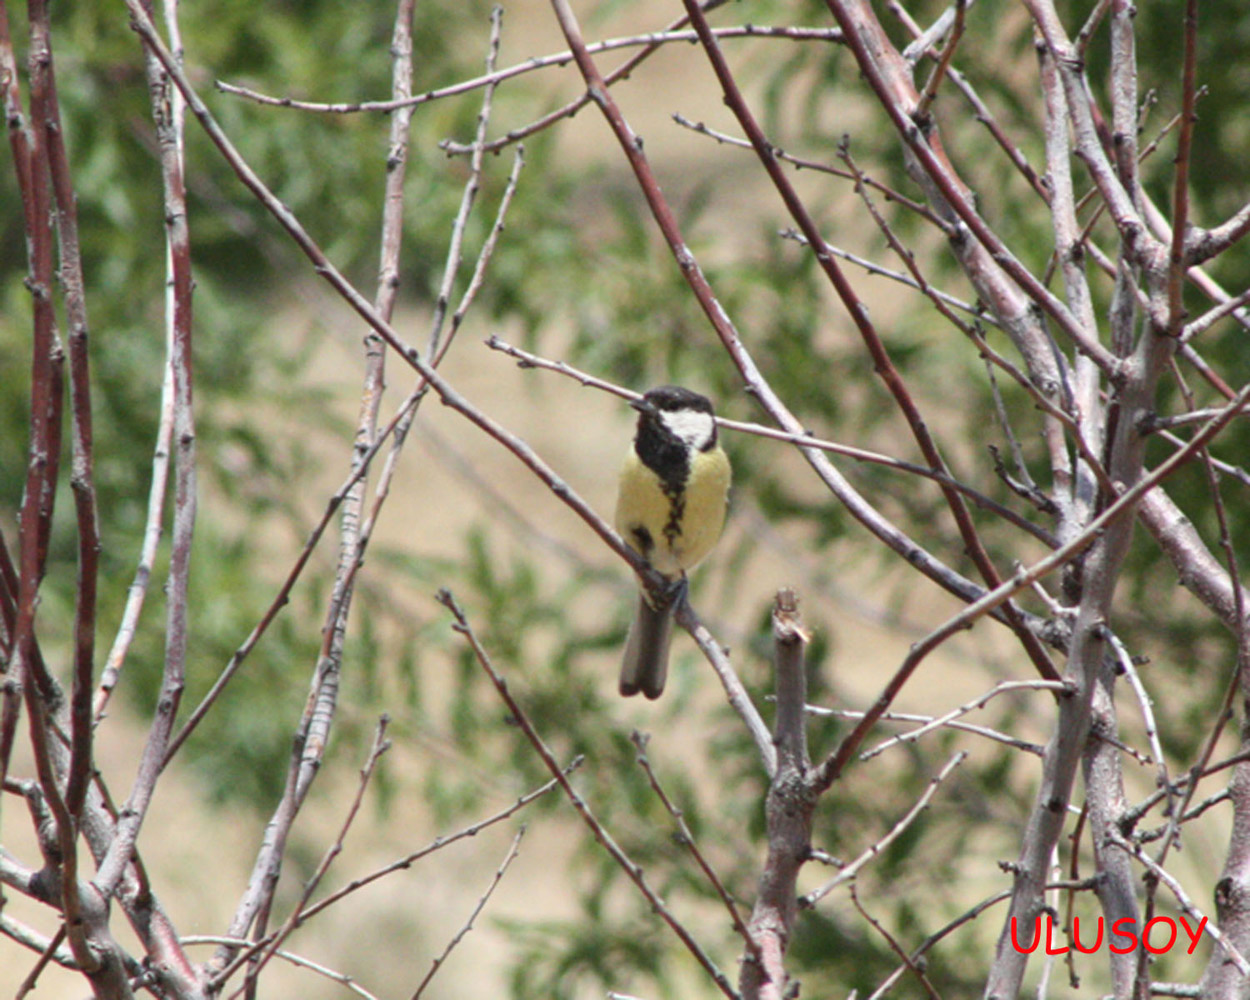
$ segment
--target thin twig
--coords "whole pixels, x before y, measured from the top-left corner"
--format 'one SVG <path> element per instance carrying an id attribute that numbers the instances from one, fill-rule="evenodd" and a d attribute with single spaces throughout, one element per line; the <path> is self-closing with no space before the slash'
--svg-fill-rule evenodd
<path id="1" fill-rule="evenodd" d="M 486 133 L 490 118 L 496 83 L 492 81 L 485 86 L 479 111 L 468 176 L 462 192 L 461 202 L 452 226 L 442 278 L 435 300 L 428 341 L 427 354 L 432 357 L 438 356 L 452 289 L 463 258 L 463 239 L 465 230 L 480 187 Z M 486 58 L 487 75 L 493 72 L 499 49 L 502 27 L 503 7 L 496 4 L 491 13 L 491 27 Z"/>
<path id="2" fill-rule="evenodd" d="M 231 996 L 235 997 L 250 988 L 250 983 L 255 981 L 266 965 L 278 952 L 285 941 L 302 923 L 302 914 L 336 858 L 341 854 L 345 840 L 358 814 L 371 778 L 381 757 L 391 746 L 390 740 L 385 737 L 390 718 L 384 714 L 377 723 L 371 748 L 361 769 L 356 791 L 336 837 L 309 878 L 304 883 L 300 897 L 284 924 L 266 940 L 266 947 L 250 961 L 246 980 Z M 224 984 L 229 978 L 230 970 L 226 969 L 219 981 Z"/>
<path id="3" fill-rule="evenodd" d="M 889 948 L 899 957 L 906 967 L 919 981 L 931 1000 L 941 1000 L 940 996 L 921 966 L 909 956 L 891 933 L 874 917 L 866 909 L 860 901 L 856 887 L 856 883 L 852 880 L 849 889 L 852 902 L 856 909 L 885 940 Z"/>
<path id="4" fill-rule="evenodd" d="M 21 1000 L 36 988 L 39 978 L 50 962 L 58 960 L 58 964 L 65 965 L 65 960 L 69 961 L 71 965 L 75 964 L 69 956 L 64 954 L 58 959 L 58 951 L 66 936 L 66 928 L 63 922 L 56 932 L 48 941 L 31 970 L 23 980 L 14 996 L 14 1000 Z"/>
<path id="5" fill-rule="evenodd" d="M 1090 13 L 1076 37 L 1076 51 L 1083 56 L 1087 49 L 1089 44 L 1111 5 L 1114 0 L 1098 0 L 1094 8 Z"/>
<path id="6" fill-rule="evenodd" d="M 1204 332 L 1221 319 L 1242 309 L 1250 303 L 1250 287 L 1239 294 L 1228 298 L 1192 321 L 1186 324 L 1180 335 L 1181 343 L 1188 343 L 1195 337 Z"/>
<path id="7" fill-rule="evenodd" d="M 526 827 L 522 825 L 514 836 L 506 856 L 495 872 L 489 885 L 474 907 L 467 920 L 447 944 L 442 953 L 434 959 L 429 970 L 412 995 L 411 1000 L 419 1000 L 426 988 L 454 949 L 472 929 L 475 921 L 485 907 L 504 876 L 507 870 L 518 855 L 520 843 L 526 831 Z"/>
<path id="8" fill-rule="evenodd" d="M 684 601 L 678 603 L 674 614 L 675 622 L 688 631 L 712 667 L 721 683 L 729 703 L 743 721 L 755 744 L 765 773 L 771 778 L 776 773 L 777 755 L 771 733 L 730 661 L 728 652 L 702 623 L 690 602 Z"/>
<path id="9" fill-rule="evenodd" d="M 544 68 L 566 66 L 575 59 L 571 51 L 565 51 L 531 58 L 523 62 L 451 85 L 410 96 L 377 101 L 343 102 L 320 102 L 300 100 L 288 96 L 278 97 L 219 80 L 214 83 L 218 90 L 267 106 L 328 114 L 390 113 L 501 83 L 508 79 Z M 736 38 L 776 38 L 797 41 L 813 41 L 840 42 L 842 33 L 837 29 L 825 27 L 746 25 L 715 28 L 719 37 Z M 627 48 L 646 47 L 653 50 L 667 44 L 698 41 L 694 31 L 670 29 L 599 41 L 588 45 L 590 52 L 597 53 Z M 455 146 L 453 152 L 470 152 L 471 148 Z"/>
<path id="10" fill-rule="evenodd" d="M 1197 908 L 1184 890 L 1179 881 L 1158 863 L 1149 857 L 1141 847 L 1126 840 L 1112 831 L 1108 831 L 1109 842 L 1134 858 L 1171 891 L 1183 911 L 1201 922 L 1205 921 L 1204 931 L 1208 934 L 1224 949 L 1230 961 L 1235 964 L 1242 976 L 1250 976 L 1250 963 L 1215 925 Z"/>
<path id="11" fill-rule="evenodd" d="M 197 509 L 195 427 L 193 404 L 192 294 L 193 290 L 190 237 L 183 164 L 182 101 L 171 101 L 172 84 L 162 63 L 150 49 L 146 54 L 147 73 L 160 156 L 164 196 L 167 269 L 167 321 L 172 337 L 174 494 L 169 573 L 166 585 L 165 655 L 157 710 L 144 747 L 133 787 L 120 813 L 114 840 L 101 864 L 95 881 L 107 895 L 121 881 L 164 764 L 185 683 L 189 630 L 191 553 Z"/>
<path id="12" fill-rule="evenodd" d="M 1213 807 L 1231 799 L 1232 795 L 1228 788 L 1224 788 L 1211 795 L 1186 810 L 1180 818 L 1178 825 L 1183 825 L 1199 817 Z M 1168 837 L 1174 836 L 1175 832 L 1171 816 L 1164 824 L 1155 828 L 1136 831 L 1134 835 L 1134 841 L 1143 845 Z M 1164 797 L 1161 790 L 1155 801 L 1157 802 Z"/>
<path id="13" fill-rule="evenodd" d="M 909 810 L 884 836 L 839 870 L 838 874 L 821 886 L 799 897 L 799 905 L 809 909 L 840 885 L 854 880 L 861 869 L 878 856 L 895 840 L 926 810 L 938 787 L 968 756 L 968 752 L 961 750 L 951 757 L 939 772 L 931 778 L 923 792 Z"/>
<path id="14" fill-rule="evenodd" d="M 1198 782 L 1210 775 L 1234 766 L 1250 758 L 1250 749 L 1244 749 L 1214 764 L 1209 761 L 1228 722 L 1232 718 L 1231 709 L 1239 687 L 1235 673 L 1227 686 L 1215 723 L 1205 739 L 1197 760 L 1186 772 L 1175 780 L 1175 787 L 1188 789 L 1180 811 L 1186 811 L 1189 802 L 1196 793 Z M 1157 789 L 1135 806 L 1125 810 L 1120 820 L 1122 827 L 1126 830 L 1132 829 L 1150 810 L 1167 796 L 1167 791 L 1161 787 Z M 1169 835 L 1174 832 L 1173 826 L 1175 814 L 1168 816 L 1168 827 Z M 1159 839 L 1155 836 L 1149 839 Z"/>
<path id="15" fill-rule="evenodd" d="M 278 951 L 275 956 L 298 967 L 307 969 L 345 987 L 363 1000 L 378 1000 L 378 998 L 363 987 L 350 975 L 338 972 L 304 957 L 288 951 Z M 245 939 L 237 938 L 221 935 L 190 935 L 180 938 L 180 943 L 186 945 L 213 945 L 235 949 L 245 947 L 253 943 Z"/>
<path id="16" fill-rule="evenodd" d="M 483 283 L 488 263 L 492 259 L 498 240 L 504 229 L 506 216 L 519 183 L 521 171 L 525 165 L 523 145 L 518 145 L 515 151 L 512 169 L 505 183 L 492 227 L 481 249 L 469 281 L 451 318 L 445 345 L 436 358 L 441 358 L 447 346 L 458 331 L 469 308 L 475 299 Z"/>
<path id="17" fill-rule="evenodd" d="M 1072 690 L 1068 681 L 1051 681 L 1038 679 L 1025 681 L 1004 681 L 975 699 L 952 710 L 915 729 L 897 735 L 860 754 L 860 761 L 867 761 L 893 746 L 916 741 L 929 732 L 947 725 L 961 716 L 980 709 L 998 695 L 1018 690 L 1047 690 L 1059 693 Z"/>
<path id="18" fill-rule="evenodd" d="M 700 849 L 684 818 L 682 810 L 676 806 L 663 788 L 652 766 L 646 751 L 648 735 L 634 729 L 629 737 L 637 750 L 637 761 L 646 774 L 651 787 L 677 825 L 680 842 L 689 850 L 696 863 L 728 911 L 732 925 L 742 938 L 749 953 L 758 960 L 760 948 L 750 934 L 734 900 Z"/>
<path id="19" fill-rule="evenodd" d="M 531 802 L 554 789 L 557 783 L 553 779 L 536 789 L 519 797 L 507 807 L 450 835 L 437 837 L 434 841 L 372 872 L 352 880 L 315 903 L 310 904 L 298 912 L 297 924 L 302 926 L 318 914 L 372 883 L 398 872 L 410 870 L 413 864 L 461 840 L 476 837 L 480 832 L 513 816 Z M 210 989 L 218 991 L 235 970 L 257 955 L 273 941 L 275 932 L 260 940 L 232 939 L 244 945 L 227 968 L 212 975 L 208 984 Z M 579 756 L 565 769 L 565 773 L 572 773 L 584 760 Z"/>
<path id="20" fill-rule="evenodd" d="M 888 268 L 873 260 L 826 242 L 823 247 L 824 251 L 856 265 L 871 275 L 883 277 L 937 299 L 943 303 L 991 326 L 997 326 L 997 319 L 984 311 L 984 307 L 976 303 L 962 300 L 948 293 L 924 284 L 907 273 Z M 806 238 L 795 229 L 782 229 L 779 234 L 784 239 L 792 240 L 802 246 L 808 246 Z"/>
<path id="21" fill-rule="evenodd" d="M 1004 584 L 967 606 L 913 647 L 865 717 L 820 767 L 828 784 L 835 780 L 875 721 L 889 706 L 898 692 L 926 656 L 955 633 L 966 628 L 989 610 L 1071 560 L 1092 545 L 1113 522 L 1131 512 L 1140 498 L 1161 483 L 1218 433 L 1250 403 L 1250 384 L 1247 384 L 1231 403 L 1220 411 L 1219 415 L 1206 423 L 1190 442 L 1125 490 L 1080 532 L 1062 546 L 1027 569 L 1019 570 Z"/>
<path id="22" fill-rule="evenodd" d="M 598 100 L 588 88 L 582 95 L 525 126 L 512 130 L 486 146 L 486 152 L 496 152 L 508 146 L 548 127 L 557 122 L 574 116 L 592 100 Z M 662 46 L 649 43 L 610 73 L 603 80 L 604 92 L 614 83 L 627 78 L 644 61 Z M 451 155 L 461 155 L 471 152 L 471 148 L 444 141 L 439 146 Z M 678 30 L 688 23 L 687 17 L 681 17 L 670 23 L 663 32 Z M 704 0 L 704 9 L 710 11 L 723 5 L 727 0 Z M 570 41 L 570 50 L 581 68 L 578 47 Z"/>
<path id="23" fill-rule="evenodd" d="M 557 788 L 557 781 L 553 778 L 537 788 L 519 797 L 505 808 L 450 835 L 438 837 L 431 843 L 363 876 L 356 878 L 305 909 L 299 918 L 305 923 L 312 917 L 364 887 L 389 875 L 410 869 L 414 863 L 461 840 L 475 837 L 484 830 L 510 818 L 534 801 Z M 562 771 L 566 776 L 572 774 L 585 760 L 579 755 Z"/>
<path id="24" fill-rule="evenodd" d="M 1045 747 L 990 728 L 957 721 L 951 721 L 944 724 L 948 728 L 983 737 L 1035 756 L 1043 755 Z M 864 718 L 866 712 L 808 705 L 805 710 L 814 715 L 847 719 L 857 721 Z M 934 721 L 934 717 L 915 713 L 895 712 L 886 712 L 881 715 L 879 721 L 927 724 Z M 1047 683 L 1039 680 L 1030 682 L 1032 684 Z"/>
<path id="25" fill-rule="evenodd" d="M 729 981 L 702 947 L 651 887 L 639 865 L 632 861 L 594 814 L 579 793 L 575 790 L 530 719 L 513 696 L 505 679 L 499 674 L 450 591 L 443 589 L 438 592 L 438 599 L 451 613 L 456 621 L 453 627 L 468 643 L 477 661 L 492 683 L 517 724 L 594 837 L 622 869 L 648 902 L 712 979 L 726 997 L 737 1000 L 737 995 Z"/>
<path id="26" fill-rule="evenodd" d="M 172 328 L 166 328 L 161 398 L 145 522 L 137 568 L 131 584 L 115 638 L 106 658 L 93 705 L 93 713 L 97 723 L 103 719 L 134 639 L 147 594 L 163 530 L 164 514 L 173 430 L 173 351 Z"/>
<path id="27" fill-rule="evenodd" d="M 923 122 L 929 118 L 932 105 L 936 98 L 938 90 L 947 74 L 955 50 L 964 33 L 966 9 L 968 5 L 968 0 L 953 0 L 953 22 L 937 63 L 920 94 L 915 106 L 914 115 L 917 121 Z M 928 48 L 928 44 L 922 44 L 924 48 Z"/>
<path id="28" fill-rule="evenodd" d="M 920 959 L 935 946 L 956 930 L 975 919 L 991 907 L 1010 898 L 1012 890 L 1003 890 L 984 899 L 930 935 L 911 952 L 910 958 L 914 962 Z M 878 1000 L 887 995 L 899 978 L 906 974 L 909 967 L 902 964 L 891 973 L 866 1000 Z M 1045 889 L 1092 891 L 1095 887 L 1095 880 L 1083 880 L 1077 883 L 1067 881 L 1055 882 L 1046 885 Z"/>
<path id="29" fill-rule="evenodd" d="M 872 177 L 865 177 L 864 181 L 867 185 L 880 192 L 886 201 L 899 204 L 951 236 L 949 225 L 926 205 L 911 198 Z M 673 113 L 672 118 L 675 123 L 696 133 L 713 139 L 719 144 L 747 150 L 753 149 L 750 141 L 713 128 L 704 123 L 692 121 L 680 113 Z M 781 160 L 799 169 L 826 174 L 845 179 L 854 179 L 850 172 L 823 161 L 798 156 L 778 147 L 774 147 L 774 154 Z"/>
<path id="30" fill-rule="evenodd" d="M 1191 156 L 1195 124 L 1198 0 L 1186 0 L 1183 35 L 1182 90 L 1181 119 L 1177 139 L 1172 210 L 1172 238 L 1169 246 L 1167 280 L 1167 335 L 1179 335 L 1185 316 L 1183 289 L 1189 262 L 1186 255 L 1189 221 L 1189 178 L 1192 165 Z"/>
<path id="31" fill-rule="evenodd" d="M 1142 713 L 1146 734 L 1157 769 L 1156 778 L 1159 787 L 1163 789 L 1168 799 L 1167 814 L 1172 812 L 1172 784 L 1158 733 L 1158 728 L 1154 717 L 1153 703 L 1145 689 L 1132 658 L 1121 639 L 1108 628 L 1106 637 L 1116 657 L 1120 668 L 1134 692 Z"/>

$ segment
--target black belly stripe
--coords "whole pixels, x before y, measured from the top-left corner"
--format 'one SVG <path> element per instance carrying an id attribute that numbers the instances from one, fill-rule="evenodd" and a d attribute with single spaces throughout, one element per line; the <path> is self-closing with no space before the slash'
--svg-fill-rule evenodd
<path id="1" fill-rule="evenodd" d="M 669 502 L 668 516 L 660 532 L 664 542 L 670 550 L 674 549 L 676 540 L 682 536 L 682 523 L 685 512 L 685 489 L 691 473 L 691 454 L 686 444 L 679 439 L 658 419 L 645 413 L 639 422 L 635 443 L 635 451 L 642 463 L 658 476 L 661 490 Z M 649 551 L 660 541 L 648 533 Z"/>
<path id="2" fill-rule="evenodd" d="M 683 534 L 681 526 L 684 515 L 685 504 L 684 491 L 680 486 L 674 490 L 666 484 L 663 490 L 669 501 L 669 516 L 663 530 L 665 539 L 671 550 L 675 540 Z"/>

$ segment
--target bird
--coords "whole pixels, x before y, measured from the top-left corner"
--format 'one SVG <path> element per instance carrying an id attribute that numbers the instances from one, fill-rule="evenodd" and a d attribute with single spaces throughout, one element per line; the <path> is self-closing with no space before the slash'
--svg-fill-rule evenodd
<path id="1" fill-rule="evenodd" d="M 713 405 L 707 397 L 682 386 L 664 385 L 651 389 L 629 404 L 639 412 L 635 436 L 621 469 L 614 524 L 624 543 L 670 584 L 666 593 L 655 593 L 641 582 L 636 612 L 628 634 L 618 688 L 624 697 L 641 692 L 652 701 L 662 694 L 666 681 L 674 605 L 685 599 L 686 573 L 710 552 L 723 532 L 732 468 L 719 440 Z"/>

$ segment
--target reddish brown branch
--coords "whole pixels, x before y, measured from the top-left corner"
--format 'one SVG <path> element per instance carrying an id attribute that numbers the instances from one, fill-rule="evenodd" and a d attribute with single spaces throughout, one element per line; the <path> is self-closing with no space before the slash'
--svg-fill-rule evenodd
<path id="1" fill-rule="evenodd" d="M 100 540 L 94 478 L 93 435 L 85 287 L 78 232 L 77 205 L 60 116 L 55 75 L 50 46 L 45 81 L 47 96 L 39 102 L 44 118 L 35 124 L 44 131 L 50 178 L 56 206 L 55 216 L 60 254 L 58 275 L 64 299 L 68 328 L 72 446 L 71 484 L 77 513 L 78 557 L 74 635 L 74 664 L 71 703 L 71 754 L 66 796 L 67 806 L 75 819 L 81 814 L 92 769 L 92 695 Z"/>
<path id="2" fill-rule="evenodd" d="M 626 121 L 587 50 L 580 28 L 567 0 L 552 0 L 553 7 L 591 94 L 600 107 L 636 177 L 651 212 L 689 287 L 753 396 L 788 434 L 806 435 L 804 424 L 792 413 L 763 376 L 684 239 L 672 209 L 663 194 L 638 137 Z M 859 522 L 912 566 L 961 599 L 970 602 L 984 595 L 984 590 L 940 562 L 865 501 L 818 449 L 799 446 L 800 451 L 823 483 Z M 1037 362 L 1044 367 L 1054 358 L 1048 341 Z M 1043 379 L 1048 391 L 1055 391 L 1055 379 Z"/>
<path id="3" fill-rule="evenodd" d="M 1197 42 L 1197 0 L 1186 0 L 1183 36 L 1182 105 L 1175 160 L 1171 241 L 1169 245 L 1167 280 L 1167 333 L 1172 336 L 1179 336 L 1185 317 L 1183 291 L 1188 264 L 1186 246 L 1189 224 L 1189 184 L 1194 126 L 1195 122 Z"/>
<path id="4" fill-rule="evenodd" d="M 24 691 L 32 748 L 41 791 L 54 822 L 48 842 L 42 845 L 49 868 L 56 874 L 60 908 L 67 923 L 69 946 L 76 960 L 99 993 L 118 987 L 119 966 L 107 946 L 101 947 L 107 919 L 85 899 L 79 882 L 77 824 L 65 798 L 55 746 L 57 738 L 53 721 L 61 696 L 57 684 L 30 654 L 34 639 L 36 605 L 45 567 L 58 471 L 61 435 L 63 353 L 57 333 L 53 302 L 53 250 L 49 134 L 56 119 L 49 20 L 45 1 L 35 0 L 30 5 L 30 42 L 29 67 L 31 96 L 30 189 L 22 194 L 34 202 L 34 228 L 27 234 L 32 267 L 29 285 L 34 301 L 34 327 L 31 381 L 31 440 L 21 524 L 21 547 L 18 610 L 12 648 L 25 674 Z"/>
<path id="5" fill-rule="evenodd" d="M 812 248 L 824 247 L 825 241 L 746 101 L 696 0 L 684 0 L 687 12 L 718 79 L 726 102 L 739 122 L 785 206 Z M 873 371 L 881 378 L 894 399 L 929 467 L 949 475 L 948 467 L 916 403 L 862 303 L 833 255 L 817 252 L 817 260 L 856 327 L 873 363 Z M 1003 581 L 982 543 L 963 497 L 952 487 L 939 483 L 966 551 L 991 590 Z M 1003 609 L 1019 640 L 1042 677 L 1058 680 L 1058 673 L 1036 637 L 1027 630 L 1010 602 Z M 962 24 L 962 3 L 958 8 L 957 26 Z M 952 35 L 947 48 L 953 47 L 958 36 Z"/>
<path id="6" fill-rule="evenodd" d="M 998 265 L 1053 321 L 1071 339 L 1079 351 L 1094 360 L 1102 372 L 1113 374 L 1118 370 L 1117 360 L 1096 340 L 1096 332 L 1085 329 L 1060 300 L 1043 285 L 1013 253 L 973 207 L 968 190 L 948 162 L 935 135 L 924 132 L 911 116 L 918 97 L 905 62 L 891 43 L 866 0 L 826 0 L 861 71 L 909 151 L 916 159 L 924 175 L 957 219 L 962 222 Z"/>

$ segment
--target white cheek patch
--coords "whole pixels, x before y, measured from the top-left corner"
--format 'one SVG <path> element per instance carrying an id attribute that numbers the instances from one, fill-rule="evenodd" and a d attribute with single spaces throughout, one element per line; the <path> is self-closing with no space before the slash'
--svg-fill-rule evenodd
<path id="1" fill-rule="evenodd" d="M 715 432 L 715 421 L 711 414 L 699 410 L 683 409 L 674 411 L 660 411 L 660 418 L 671 433 L 695 450 L 702 450 L 709 445 Z"/>

